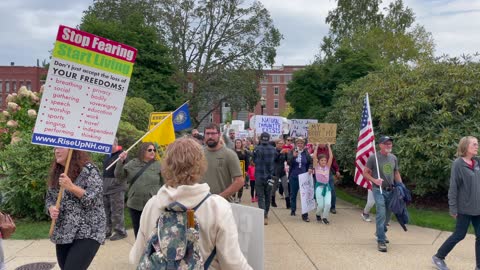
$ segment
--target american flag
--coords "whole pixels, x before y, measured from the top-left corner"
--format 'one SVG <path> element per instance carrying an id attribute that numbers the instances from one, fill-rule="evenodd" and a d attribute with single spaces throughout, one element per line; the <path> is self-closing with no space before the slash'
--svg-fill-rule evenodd
<path id="1" fill-rule="evenodd" d="M 370 155 L 374 154 L 375 149 L 374 142 L 374 134 L 373 130 L 368 97 L 368 93 L 365 98 L 362 113 L 360 127 L 360 133 L 358 139 L 357 152 L 356 150 L 355 168 L 356 166 L 354 179 L 355 183 L 365 188 L 372 189 L 371 182 L 363 177 L 363 171 L 368 159 Z"/>

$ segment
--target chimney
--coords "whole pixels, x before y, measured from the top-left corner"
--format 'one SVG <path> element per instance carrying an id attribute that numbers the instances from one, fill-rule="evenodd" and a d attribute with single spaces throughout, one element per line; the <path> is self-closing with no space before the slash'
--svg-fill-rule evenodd
<path id="1" fill-rule="evenodd" d="M 40 63 L 38 57 L 37 60 L 37 67 L 40 67 Z"/>
<path id="2" fill-rule="evenodd" d="M 12 67 L 13 66 L 16 64 L 13 62 L 10 63 Z"/>

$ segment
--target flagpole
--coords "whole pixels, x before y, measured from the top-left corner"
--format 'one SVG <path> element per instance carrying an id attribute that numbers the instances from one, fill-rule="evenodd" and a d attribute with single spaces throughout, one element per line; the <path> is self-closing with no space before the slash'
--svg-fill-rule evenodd
<path id="1" fill-rule="evenodd" d="M 377 152 L 376 149 L 375 136 L 373 136 L 373 141 L 374 153 L 376 165 L 377 172 L 377 176 L 380 178 L 379 166 L 378 165 L 378 160 L 376 152 Z M 372 130 L 372 134 L 375 134 L 373 128 L 373 120 L 371 116 L 371 112 L 370 107 L 368 93 L 366 93 L 366 97 L 368 109 L 369 119 L 372 121 L 371 126 Z M 380 193 L 383 194 L 382 187 L 382 185 L 380 185 Z"/>
<path id="2" fill-rule="evenodd" d="M 141 141 L 152 132 L 157 128 L 169 117 L 178 111 L 180 108 L 189 103 L 189 100 L 188 100 L 180 106 L 174 111 L 169 114 L 158 123 L 151 129 L 148 131 L 139 139 L 131 146 L 124 152 L 128 152 L 127 153 L 132 149 Z M 112 166 L 116 164 L 120 158 L 119 156 L 115 161 L 108 166 L 105 170 L 109 170 Z"/>

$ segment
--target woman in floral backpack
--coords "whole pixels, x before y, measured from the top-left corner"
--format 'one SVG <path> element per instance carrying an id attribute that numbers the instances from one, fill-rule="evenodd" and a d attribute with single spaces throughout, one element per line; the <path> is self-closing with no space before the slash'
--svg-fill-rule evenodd
<path id="1" fill-rule="evenodd" d="M 184 137 L 177 140 L 168 146 L 162 161 L 162 175 L 166 182 L 160 189 L 157 194 L 148 201 L 142 213 L 140 220 L 140 226 L 136 240 L 130 252 L 130 260 L 132 264 L 138 265 L 145 256 L 145 248 L 150 241 L 152 233 L 157 226 L 160 217 L 165 216 L 165 210 L 173 205 L 181 205 L 188 209 L 192 209 L 198 206 L 195 210 L 195 218 L 198 223 L 199 236 L 198 240 L 201 257 L 205 260 L 210 257 L 214 248 L 216 252 L 208 269 L 231 269 L 246 270 L 251 269 L 239 246 L 237 227 L 233 215 L 231 206 L 223 197 L 210 193 L 210 188 L 207 183 L 200 184 L 199 182 L 204 174 L 207 166 L 204 151 L 200 145 L 191 138 Z M 164 246 L 165 242 L 159 245 Z"/>

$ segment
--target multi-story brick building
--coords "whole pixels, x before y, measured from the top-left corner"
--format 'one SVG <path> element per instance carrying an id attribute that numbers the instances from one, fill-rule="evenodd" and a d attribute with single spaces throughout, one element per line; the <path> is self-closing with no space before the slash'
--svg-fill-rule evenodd
<path id="1" fill-rule="evenodd" d="M 6 98 L 8 94 L 16 92 L 21 86 L 26 86 L 30 90 L 38 92 L 45 79 L 48 71 L 46 68 L 38 67 L 14 66 L 13 61 L 10 66 L 0 66 L 0 108 L 6 108 Z"/>

